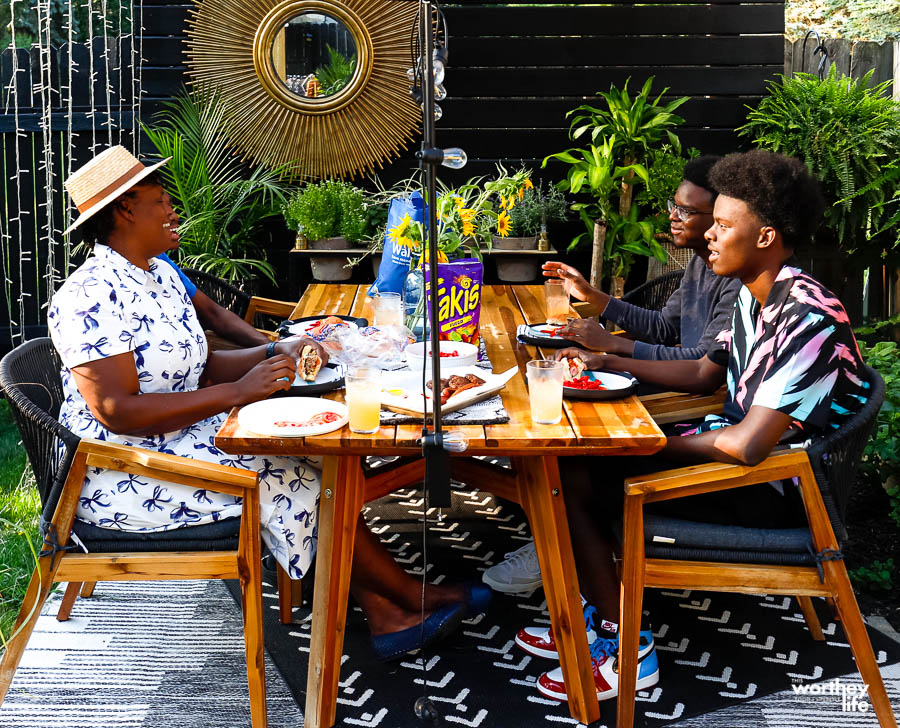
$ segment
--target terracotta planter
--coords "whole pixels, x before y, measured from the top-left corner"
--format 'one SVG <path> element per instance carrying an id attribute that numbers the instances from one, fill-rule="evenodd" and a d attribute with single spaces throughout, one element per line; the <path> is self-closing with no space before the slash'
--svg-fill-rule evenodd
<path id="1" fill-rule="evenodd" d="M 538 275 L 541 261 L 531 256 L 519 258 L 515 256 L 502 255 L 494 257 L 498 278 L 504 282 L 515 283 L 532 282 Z M 538 250 L 538 236 L 522 237 L 506 237 L 492 236 L 492 248 L 498 250 Z"/>
<path id="2" fill-rule="evenodd" d="M 336 255 L 332 256 L 310 256 L 312 275 L 316 281 L 344 281 L 351 278 L 353 270 L 347 266 L 349 259 L 347 255 Z M 316 240 L 308 241 L 308 248 L 312 250 L 346 250 L 352 247 L 344 237 L 332 237 Z"/>

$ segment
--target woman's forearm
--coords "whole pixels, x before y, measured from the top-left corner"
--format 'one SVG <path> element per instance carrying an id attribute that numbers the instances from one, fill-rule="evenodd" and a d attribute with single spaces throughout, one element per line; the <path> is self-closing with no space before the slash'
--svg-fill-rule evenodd
<path id="1" fill-rule="evenodd" d="M 99 403 L 96 412 L 91 404 L 92 414 L 109 430 L 118 434 L 135 436 L 156 435 L 181 429 L 229 409 L 240 402 L 238 383 L 224 383 L 187 392 L 159 393 L 138 393 L 107 399 Z"/>
<path id="2" fill-rule="evenodd" d="M 235 381 L 239 379 L 257 364 L 266 358 L 266 345 L 246 349 L 210 351 L 204 375 L 204 381 L 208 384 L 217 384 Z"/>

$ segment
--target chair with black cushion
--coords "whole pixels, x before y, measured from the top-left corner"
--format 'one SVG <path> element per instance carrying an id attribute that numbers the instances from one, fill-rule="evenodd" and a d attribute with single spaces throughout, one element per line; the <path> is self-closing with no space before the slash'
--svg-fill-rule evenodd
<path id="1" fill-rule="evenodd" d="M 626 479 L 622 575 L 622 609 L 620 638 L 618 728 L 633 726 L 635 685 L 643 593 L 644 587 L 738 592 L 752 594 L 797 595 L 813 639 L 824 639 L 810 597 L 821 596 L 832 599 L 864 682 L 870 686 L 869 698 L 882 728 L 897 726 L 839 548 L 847 536 L 843 518 L 856 478 L 857 469 L 884 397 L 884 382 L 876 370 L 865 367 L 871 393 L 863 408 L 838 428 L 813 441 L 806 449 L 787 449 L 775 453 L 755 467 L 713 463 Z M 704 524 L 643 514 L 647 503 L 797 477 L 809 526 L 789 529 L 762 529 Z"/>
<path id="2" fill-rule="evenodd" d="M 240 579 L 252 725 L 257 728 L 266 726 L 266 705 L 263 642 L 258 475 L 254 472 L 128 446 L 79 438 L 56 420 L 64 397 L 60 377 L 60 359 L 49 338 L 39 338 L 20 345 L 0 360 L 0 384 L 10 404 L 36 479 L 42 506 L 40 521 L 44 544 L 0 666 L 0 705 L 8 690 L 44 602 L 54 582 L 70 582 L 59 617 L 65 620 L 82 582 L 91 586 L 97 581 L 130 580 Z M 99 467 L 243 497 L 242 515 L 210 524 L 157 533 L 128 533 L 89 525 L 74 519 L 85 474 L 88 467 Z"/>
<path id="3" fill-rule="evenodd" d="M 296 304 L 288 302 L 256 296 L 252 296 L 220 278 L 197 269 L 183 268 L 182 271 L 203 293 L 220 306 L 232 312 L 262 332 L 274 338 L 273 332 L 281 322 L 291 316 Z"/>

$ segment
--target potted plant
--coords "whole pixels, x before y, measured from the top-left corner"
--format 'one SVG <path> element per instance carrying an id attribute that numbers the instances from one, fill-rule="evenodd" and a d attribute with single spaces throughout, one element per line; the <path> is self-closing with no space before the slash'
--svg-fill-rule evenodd
<path id="1" fill-rule="evenodd" d="M 738 133 L 751 139 L 760 148 L 801 158 L 820 181 L 826 201 L 825 220 L 810 251 L 800 251 L 802 265 L 819 278 L 846 304 L 852 320 L 861 318 L 862 267 L 875 263 L 880 265 L 883 252 L 892 248 L 900 226 L 897 213 L 899 199 L 893 197 L 898 182 L 883 172 L 888 164 L 900 158 L 900 105 L 889 96 L 890 80 L 870 88 L 871 72 L 859 80 L 844 76 L 832 66 L 826 78 L 800 73 L 770 84 L 769 93 L 748 115 L 746 124 L 738 128 Z"/>
<path id="2" fill-rule="evenodd" d="M 356 247 L 365 234 L 367 225 L 366 204 L 363 191 L 346 182 L 338 180 L 326 180 L 316 183 L 308 183 L 291 194 L 282 209 L 287 226 L 306 238 L 308 248 L 316 250 L 348 250 Z M 329 256 L 311 256 L 312 277 L 320 281 L 340 281 L 349 279 L 352 273 L 347 254 Z"/>
<path id="3" fill-rule="evenodd" d="M 672 128 L 684 120 L 673 112 L 689 99 L 685 96 L 662 105 L 661 99 L 668 89 L 655 98 L 650 97 L 652 76 L 632 100 L 628 90 L 628 80 L 622 90 L 613 85 L 608 93 L 598 92 L 606 104 L 604 109 L 583 104 L 570 112 L 570 139 L 575 140 L 587 135 L 591 138 L 588 145 L 547 156 L 543 165 L 554 159 L 570 165 L 566 180 L 558 184 L 561 190 L 572 194 L 587 193 L 591 200 L 571 205 L 585 223 L 586 231 L 575 238 L 569 246 L 570 251 L 586 238 L 594 240 L 590 283 L 600 287 L 605 265 L 609 271 L 611 295 L 621 295 L 625 279 L 636 255 L 653 256 L 664 262 L 666 253 L 656 239 L 653 217 L 659 211 L 643 209 L 634 196 L 636 186 L 651 184 L 647 165 L 653 152 L 667 143 L 680 154 L 680 143 Z"/>
<path id="4" fill-rule="evenodd" d="M 265 221 L 278 215 L 287 191 L 281 179 L 287 171 L 286 167 L 269 170 L 259 167 L 245 179 L 243 170 L 225 144 L 221 124 L 226 110 L 217 92 L 198 88 L 163 104 L 163 108 L 154 118 L 155 126 L 141 126 L 162 157 L 173 158 L 160 171 L 180 219 L 178 261 L 183 265 L 199 269 L 244 288 L 261 274 L 275 283 L 274 270 L 265 260 L 266 230 Z"/>
<path id="5" fill-rule="evenodd" d="M 564 222 L 567 217 L 567 205 L 564 194 L 553 185 L 546 189 L 540 181 L 536 187 L 528 179 L 518 192 L 502 200 L 500 204 L 501 209 L 506 209 L 510 220 L 509 237 L 493 236 L 492 243 L 494 248 L 500 250 L 538 250 L 538 235 L 552 222 Z M 503 282 L 523 282 L 535 280 L 540 262 L 533 258 L 498 257 L 495 260 L 498 277 Z"/>

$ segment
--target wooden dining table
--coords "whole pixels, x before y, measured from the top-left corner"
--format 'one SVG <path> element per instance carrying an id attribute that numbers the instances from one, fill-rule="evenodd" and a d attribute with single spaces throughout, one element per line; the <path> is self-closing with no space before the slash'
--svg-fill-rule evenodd
<path id="1" fill-rule="evenodd" d="M 468 450 L 450 459 L 453 478 L 522 505 L 533 533 L 550 617 L 553 624 L 572 717 L 586 724 L 598 719 L 600 714 L 593 677 L 557 458 L 575 455 L 649 455 L 661 449 L 667 440 L 642 403 L 633 395 L 614 401 L 564 401 L 563 416 L 559 424 L 547 425 L 532 423 L 525 377 L 525 362 L 547 354 L 516 340 L 519 324 L 544 322 L 545 303 L 543 286 L 486 286 L 482 289 L 480 329 L 494 371 L 500 373 L 518 365 L 519 371 L 500 393 L 510 422 L 502 424 L 452 426 L 468 437 Z M 261 437 L 240 428 L 235 407 L 216 436 L 215 444 L 227 453 L 319 456 L 323 458 L 315 583 L 305 718 L 307 728 L 329 728 L 334 725 L 356 522 L 363 504 L 422 479 L 421 424 L 383 425 L 375 434 L 352 434 L 347 426 L 331 433 L 303 438 Z M 367 296 L 367 286 L 318 284 L 307 287 L 291 318 L 331 314 L 372 319 L 372 299 Z M 365 456 L 406 456 L 400 468 L 374 468 L 367 477 L 362 466 Z M 511 468 L 491 465 L 478 456 L 509 457 Z M 324 396 L 342 401 L 342 389 Z"/>

